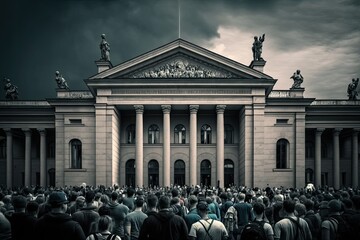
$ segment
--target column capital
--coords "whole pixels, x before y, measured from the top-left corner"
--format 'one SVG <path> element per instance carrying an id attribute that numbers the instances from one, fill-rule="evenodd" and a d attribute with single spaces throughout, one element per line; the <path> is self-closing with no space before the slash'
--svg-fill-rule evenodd
<path id="1" fill-rule="evenodd" d="M 337 135 L 337 136 L 341 134 L 339 133 L 344 129 L 340 128 L 334 128 L 333 131 L 334 136 Z"/>
<path id="2" fill-rule="evenodd" d="M 7 136 L 12 136 L 13 133 L 11 128 L 5 128 L 3 129 Z"/>
<path id="3" fill-rule="evenodd" d="M 189 109 L 191 113 L 197 113 L 197 112 L 199 109 L 199 105 L 189 105 Z"/>
<path id="4" fill-rule="evenodd" d="M 25 136 L 31 136 L 31 129 L 29 128 L 22 128 L 21 130 L 24 132 Z"/>
<path id="5" fill-rule="evenodd" d="M 353 128 L 352 133 L 353 137 L 354 135 L 358 135 L 359 131 L 360 133 L 360 128 Z"/>
<path id="6" fill-rule="evenodd" d="M 161 106 L 163 113 L 170 113 L 171 109 L 171 105 L 161 105 Z"/>
<path id="7" fill-rule="evenodd" d="M 37 130 L 40 134 L 41 135 L 46 134 L 46 129 L 44 128 L 37 128 Z"/>
<path id="8" fill-rule="evenodd" d="M 325 128 L 316 128 L 315 131 L 316 135 L 322 135 L 322 134 L 325 130 Z"/>
<path id="9" fill-rule="evenodd" d="M 216 108 L 216 112 L 219 113 L 224 113 L 226 106 L 227 105 L 217 105 Z"/>
<path id="10" fill-rule="evenodd" d="M 144 111 L 144 106 L 142 105 L 134 105 L 134 107 L 136 111 L 136 113 L 143 113 Z"/>

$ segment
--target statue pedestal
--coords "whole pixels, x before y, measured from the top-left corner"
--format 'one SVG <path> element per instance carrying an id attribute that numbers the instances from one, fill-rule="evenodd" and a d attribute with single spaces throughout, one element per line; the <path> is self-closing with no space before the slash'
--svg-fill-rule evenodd
<path id="1" fill-rule="evenodd" d="M 295 98 L 303 98 L 304 96 L 304 94 L 305 88 L 301 88 L 301 87 L 299 88 L 290 88 L 290 97 Z"/>
<path id="2" fill-rule="evenodd" d="M 113 67 L 110 61 L 99 60 L 94 62 L 96 63 L 96 64 L 98 68 L 98 73 L 102 72 L 109 69 Z"/>
<path id="3" fill-rule="evenodd" d="M 266 63 L 266 61 L 264 60 L 254 60 L 250 63 L 249 67 L 253 69 L 258 71 L 263 72 L 264 67 Z"/>

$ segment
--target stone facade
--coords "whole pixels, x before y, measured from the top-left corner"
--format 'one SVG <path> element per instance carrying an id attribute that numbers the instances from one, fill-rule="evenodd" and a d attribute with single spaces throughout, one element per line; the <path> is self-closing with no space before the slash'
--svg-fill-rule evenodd
<path id="1" fill-rule="evenodd" d="M 310 181 L 318 185 L 332 185 L 338 188 L 343 185 L 356 187 L 359 182 L 359 157 L 360 101 L 332 100 L 319 100 L 303 97 L 304 89 L 272 90 L 277 81 L 263 72 L 265 63 L 251 63 L 249 67 L 179 39 L 124 63 L 114 66 L 109 62 L 95 61 L 99 72 L 85 81 L 90 91 L 66 91 L 58 88 L 56 98 L 45 101 L 0 101 L 0 184 L 9 186 L 28 185 L 78 185 L 82 183 L 109 186 L 113 184 L 145 186 L 180 184 L 193 185 L 200 184 L 223 187 L 229 185 L 302 187 Z"/>

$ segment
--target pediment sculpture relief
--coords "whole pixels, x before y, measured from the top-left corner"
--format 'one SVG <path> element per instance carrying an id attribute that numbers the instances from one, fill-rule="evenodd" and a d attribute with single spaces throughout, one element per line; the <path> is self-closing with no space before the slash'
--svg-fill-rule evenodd
<path id="1" fill-rule="evenodd" d="M 135 73 L 129 75 L 128 77 L 133 78 L 231 78 L 236 77 L 231 73 L 221 69 L 214 69 L 214 66 L 206 66 L 205 64 L 201 64 L 195 61 L 190 60 L 183 58 L 177 58 L 148 69 Z"/>

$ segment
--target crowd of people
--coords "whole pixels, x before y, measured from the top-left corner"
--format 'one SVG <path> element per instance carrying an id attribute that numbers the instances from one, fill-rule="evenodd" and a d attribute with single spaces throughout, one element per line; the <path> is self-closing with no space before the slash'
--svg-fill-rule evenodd
<path id="1" fill-rule="evenodd" d="M 336 190 L 330 186 L 316 189 L 312 186 L 300 189 L 279 187 L 254 188 L 244 187 L 235 187 L 223 188 L 192 186 L 175 186 L 160 188 L 138 188 L 113 186 L 112 187 L 83 185 L 57 188 L 28 187 L 7 189 L 0 188 L 0 239 L 23 239 L 27 238 L 42 239 L 70 239 L 93 240 L 101 239 L 124 240 L 162 239 L 181 240 L 189 239 L 210 240 L 241 240 L 262 239 L 271 240 L 275 239 L 288 240 L 292 239 L 309 240 L 357 239 L 360 235 L 360 189 L 345 188 Z"/>

